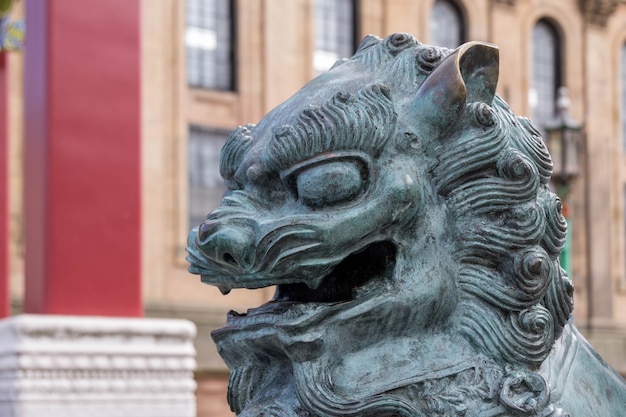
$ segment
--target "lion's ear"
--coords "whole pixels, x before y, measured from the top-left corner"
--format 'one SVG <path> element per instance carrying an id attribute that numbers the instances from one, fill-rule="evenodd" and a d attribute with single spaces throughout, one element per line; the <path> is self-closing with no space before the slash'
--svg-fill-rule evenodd
<path id="1" fill-rule="evenodd" d="M 491 104 L 495 95 L 499 74 L 499 50 L 497 46 L 491 44 L 480 42 L 469 42 L 459 47 L 456 52 L 458 65 L 462 78 L 466 85 L 468 102 L 483 102 L 487 104 Z"/>
<path id="2" fill-rule="evenodd" d="M 490 105 L 493 100 L 498 78 L 499 51 L 497 47 L 490 44 L 478 42 L 469 42 L 459 47 L 441 62 L 425 80 L 417 93 L 412 105 L 422 132 L 427 133 L 432 137 L 437 137 L 457 119 L 466 102 L 484 102 Z"/>

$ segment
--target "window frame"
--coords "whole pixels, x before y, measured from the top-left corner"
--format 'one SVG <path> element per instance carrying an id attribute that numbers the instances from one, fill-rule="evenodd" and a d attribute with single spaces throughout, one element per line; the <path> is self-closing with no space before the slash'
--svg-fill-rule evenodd
<path id="1" fill-rule="evenodd" d="M 360 10 L 359 1 L 355 0 L 344 0 L 350 4 L 351 10 L 348 17 L 351 24 L 349 32 L 350 39 L 349 46 L 350 51 L 348 52 L 347 44 L 342 43 L 335 39 L 333 41 L 335 45 L 340 46 L 336 50 L 324 49 L 320 48 L 318 25 L 318 21 L 319 11 L 318 7 L 321 1 L 327 1 L 329 5 L 336 5 L 339 3 L 334 0 L 315 0 L 313 6 L 313 21 L 312 25 L 314 29 L 313 44 L 312 48 L 313 52 L 312 62 L 313 72 L 318 75 L 327 71 L 330 67 L 324 69 L 315 65 L 315 54 L 319 51 L 334 53 L 337 55 L 337 59 L 348 58 L 354 54 L 360 42 L 359 35 L 360 27 L 359 20 Z M 338 50 L 345 47 L 346 51 Z"/>
<path id="2" fill-rule="evenodd" d="M 192 218 L 192 190 L 193 186 L 192 182 L 191 173 L 192 162 L 189 156 L 192 135 L 192 131 L 213 135 L 220 136 L 220 139 L 215 138 L 209 140 L 221 141 L 217 146 L 218 159 L 215 168 L 218 177 L 221 178 L 219 174 L 219 154 L 230 133 L 230 130 L 215 127 L 189 123 L 187 127 L 187 138 L 186 142 L 187 162 L 186 170 L 187 190 L 187 194 L 186 198 L 187 204 L 187 209 L 185 214 L 187 230 L 190 230 L 200 224 L 195 224 Z M 224 182 L 219 198 L 214 205 L 208 204 L 206 208 L 207 212 L 202 215 L 207 216 L 211 211 L 219 206 L 222 197 L 227 188 Z M 215 192 L 219 194 L 219 188 L 215 186 Z"/>
<path id="3" fill-rule="evenodd" d="M 460 2 L 453 0 L 434 0 L 430 10 L 429 29 L 428 27 L 430 43 L 436 46 L 446 47 L 450 49 L 454 49 L 468 40 L 468 30 L 467 15 L 463 6 Z M 436 37 L 433 30 L 435 8 L 438 4 L 448 4 L 454 12 L 459 24 L 458 31 L 459 41 L 458 45 L 452 47 L 438 44 L 441 42 L 435 40 Z"/>
<path id="4" fill-rule="evenodd" d="M 546 123 L 556 116 L 556 100 L 558 96 L 558 89 L 565 85 L 564 60 L 565 47 L 562 32 L 559 25 L 552 19 L 545 17 L 541 17 L 532 25 L 530 37 L 531 51 L 531 66 L 530 70 L 531 86 L 531 90 L 535 96 L 536 104 L 530 105 L 531 115 L 534 122 L 543 130 Z M 545 115 L 546 119 L 544 121 L 544 116 L 537 110 L 540 102 L 540 95 L 536 80 L 537 62 L 537 57 L 535 39 L 536 29 L 540 24 L 547 28 L 554 41 L 554 49 L 552 58 L 554 63 L 552 66 L 552 75 L 554 82 L 551 93 L 552 97 L 550 105 L 551 110 L 549 115 Z"/>
<path id="5" fill-rule="evenodd" d="M 185 72 L 186 84 L 188 88 L 213 91 L 225 91 L 236 92 L 238 88 L 237 71 L 237 61 L 238 43 L 237 34 L 238 30 L 237 17 L 237 0 L 214 0 L 224 2 L 228 11 L 228 46 L 227 63 L 228 67 L 225 72 L 229 79 L 222 86 L 217 74 L 215 83 L 194 82 L 190 82 L 189 71 L 190 64 L 189 59 L 189 51 L 190 47 L 184 41 L 185 61 Z M 189 3 L 196 0 L 186 0 L 183 10 L 184 12 L 184 25 L 186 34 L 189 27 Z M 216 52 L 224 42 L 220 42 L 219 34 L 216 34 Z M 215 62 L 210 63 L 210 68 L 215 69 L 219 65 L 216 57 Z M 198 66 L 201 72 L 204 65 L 199 58 Z M 207 0 L 197 0 L 199 3 Z"/>

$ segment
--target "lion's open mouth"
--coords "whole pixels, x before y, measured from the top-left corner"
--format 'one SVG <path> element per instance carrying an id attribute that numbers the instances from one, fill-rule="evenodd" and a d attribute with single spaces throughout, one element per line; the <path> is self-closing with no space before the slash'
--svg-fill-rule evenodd
<path id="1" fill-rule="evenodd" d="M 319 286 L 313 290 L 303 283 L 282 284 L 278 285 L 273 300 L 257 308 L 248 310 L 248 312 L 243 314 L 232 311 L 229 314 L 229 322 L 238 321 L 240 325 L 247 317 L 259 319 L 261 315 L 283 315 L 288 311 L 292 312 L 287 316 L 296 315 L 296 312 L 303 312 L 310 308 L 314 309 L 323 305 L 347 302 L 355 300 L 359 289 L 376 285 L 392 275 L 395 265 L 397 249 L 394 244 L 386 241 L 372 243 L 360 251 L 348 256 L 334 268 L 332 272 L 324 278 Z"/>
<path id="2" fill-rule="evenodd" d="M 283 301 L 330 303 L 354 300 L 355 290 L 373 280 L 382 277 L 388 269 L 395 264 L 396 247 L 388 242 L 378 242 L 370 245 L 358 252 L 350 255 L 337 265 L 329 275 L 325 277 L 318 288 L 312 289 L 302 283 L 286 284 L 278 285 L 274 301 Z"/>

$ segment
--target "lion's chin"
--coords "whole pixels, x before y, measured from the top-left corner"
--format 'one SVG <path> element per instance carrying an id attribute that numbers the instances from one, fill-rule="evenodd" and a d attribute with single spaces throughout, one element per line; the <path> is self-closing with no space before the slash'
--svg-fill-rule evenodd
<path id="1" fill-rule="evenodd" d="M 271 301 L 259 307 L 250 309 L 245 313 L 230 311 L 227 317 L 226 328 L 268 325 L 291 325 L 300 326 L 305 322 L 311 323 L 321 320 L 328 314 L 357 303 L 383 291 L 385 286 L 391 281 L 396 262 L 396 245 L 387 241 L 381 241 L 369 245 L 363 249 L 348 256 L 333 269 L 331 273 L 324 277 L 319 286 L 312 288 L 303 283 L 280 284 L 276 286 L 276 293 Z"/>

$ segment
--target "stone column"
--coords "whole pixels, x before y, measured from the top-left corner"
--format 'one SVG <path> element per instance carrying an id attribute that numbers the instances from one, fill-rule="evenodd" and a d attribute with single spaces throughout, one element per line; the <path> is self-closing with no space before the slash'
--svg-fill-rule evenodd
<path id="1" fill-rule="evenodd" d="M 612 296 L 615 284 L 611 279 L 611 221 L 613 209 L 612 201 L 606 199 L 614 192 L 611 166 L 613 141 L 611 124 L 606 122 L 610 117 L 612 111 L 611 96 L 607 94 L 605 86 L 610 85 L 609 81 L 612 68 L 605 63 L 610 62 L 608 48 L 610 44 L 606 29 L 593 25 L 588 25 L 585 31 L 587 50 L 585 78 L 586 90 L 586 120 L 587 170 L 588 192 L 586 196 L 591 224 L 589 228 L 588 243 L 589 250 L 588 254 L 590 279 L 589 288 L 589 325 L 598 324 L 612 319 L 613 313 Z"/>
<path id="2" fill-rule="evenodd" d="M 26 281 L 24 308 L 27 313 L 123 316 L 138 316 L 142 314 L 141 288 L 140 113 L 140 0 L 83 1 L 79 0 L 34 0 L 26 2 L 26 9 L 25 118 L 25 197 Z"/>

